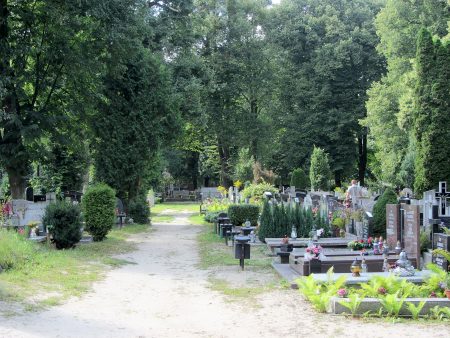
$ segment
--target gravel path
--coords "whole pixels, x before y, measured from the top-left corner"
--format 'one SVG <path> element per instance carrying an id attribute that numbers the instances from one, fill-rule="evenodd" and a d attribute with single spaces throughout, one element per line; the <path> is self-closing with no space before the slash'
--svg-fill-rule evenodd
<path id="1" fill-rule="evenodd" d="M 0 319 L 0 337 L 127 337 L 309 337 L 343 337 L 347 336 L 388 337 L 450 337 L 449 325 L 397 324 L 381 321 L 368 323 L 358 320 L 316 313 L 294 290 L 275 290 L 258 296 L 258 305 L 232 302 L 223 295 L 208 288 L 208 271 L 197 269 L 198 257 L 196 236 L 201 229 L 197 226 L 188 225 L 187 214 L 179 214 L 173 222 L 154 225 L 155 231 L 150 234 L 136 236 L 132 239 L 140 242 L 139 250 L 120 257 L 135 263 L 110 271 L 104 280 L 95 284 L 92 292 L 79 299 L 74 299 L 63 305 L 54 307 L 46 311 L 27 313 L 21 316 Z M 228 270 L 230 274 L 246 274 L 237 268 Z"/>

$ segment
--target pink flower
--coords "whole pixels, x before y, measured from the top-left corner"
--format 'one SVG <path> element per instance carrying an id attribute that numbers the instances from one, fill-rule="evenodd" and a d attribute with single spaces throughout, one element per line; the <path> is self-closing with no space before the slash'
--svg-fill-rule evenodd
<path id="1" fill-rule="evenodd" d="M 311 249 L 310 248 L 306 248 L 306 252 L 309 253 L 310 253 Z"/>
<path id="2" fill-rule="evenodd" d="M 384 287 L 380 287 L 379 289 L 378 287 L 378 293 L 382 295 L 385 295 L 387 291 Z"/>
<path id="3" fill-rule="evenodd" d="M 433 291 L 432 291 L 429 297 L 430 298 L 436 298 L 437 296 L 435 292 Z"/>
<path id="4" fill-rule="evenodd" d="M 337 291 L 337 295 L 342 298 L 347 296 L 348 293 L 346 289 L 344 288 L 342 288 Z"/>

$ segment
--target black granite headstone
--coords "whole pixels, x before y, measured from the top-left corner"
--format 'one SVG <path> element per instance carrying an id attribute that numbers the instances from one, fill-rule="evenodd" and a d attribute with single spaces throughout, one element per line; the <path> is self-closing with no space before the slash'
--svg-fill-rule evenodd
<path id="1" fill-rule="evenodd" d="M 442 249 L 448 251 L 450 251 L 450 235 L 448 235 L 440 233 L 435 233 L 434 236 L 433 243 L 433 247 L 436 249 Z M 432 261 L 433 259 L 433 262 L 444 270 L 447 271 L 449 270 L 449 261 L 444 258 L 443 256 L 439 255 L 434 255 Z"/>
<path id="2" fill-rule="evenodd" d="M 46 201 L 46 195 L 34 195 L 33 197 L 33 201 L 36 202 L 42 202 Z"/>

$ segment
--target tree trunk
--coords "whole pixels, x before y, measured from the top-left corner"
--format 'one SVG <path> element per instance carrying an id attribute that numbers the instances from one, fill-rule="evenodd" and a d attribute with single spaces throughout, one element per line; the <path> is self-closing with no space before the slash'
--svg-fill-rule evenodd
<path id="1" fill-rule="evenodd" d="M 221 185 L 222 185 L 227 188 L 231 186 L 232 186 L 232 182 L 229 176 L 229 150 L 227 146 L 226 147 L 220 139 L 219 141 L 218 146 L 220 162 L 221 166 L 220 179 Z"/>
<path id="2" fill-rule="evenodd" d="M 25 191 L 27 186 L 26 169 L 24 170 L 18 170 L 18 168 L 6 168 L 6 170 L 8 174 L 9 184 L 10 184 L 11 196 L 14 199 L 24 199 L 25 197 Z"/>
<path id="3" fill-rule="evenodd" d="M 250 145 L 250 155 L 252 155 L 257 162 L 258 158 L 258 141 L 257 130 L 256 130 L 252 133 L 252 137 Z M 258 116 L 258 108 L 257 101 L 256 99 L 252 99 L 250 103 L 250 113 L 256 123 Z"/>
<path id="4" fill-rule="evenodd" d="M 358 137 L 359 158 L 358 159 L 358 178 L 361 186 L 364 186 L 365 182 L 365 177 L 367 162 L 367 130 L 365 127 L 362 132 Z"/>
<path id="5" fill-rule="evenodd" d="M 335 183 L 336 187 L 340 187 L 342 186 L 342 182 L 341 173 L 340 171 L 336 171 L 334 174 L 335 178 Z"/>
<path id="6" fill-rule="evenodd" d="M 191 181 L 193 190 L 196 190 L 198 186 L 198 169 L 199 153 L 197 152 L 191 152 L 189 158 L 188 164 L 190 173 L 191 173 Z"/>

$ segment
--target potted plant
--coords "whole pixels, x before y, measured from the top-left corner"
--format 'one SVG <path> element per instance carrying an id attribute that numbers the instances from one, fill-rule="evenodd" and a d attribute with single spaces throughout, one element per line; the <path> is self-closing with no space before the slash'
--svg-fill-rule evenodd
<path id="1" fill-rule="evenodd" d="M 340 237 L 345 237 L 345 219 L 340 217 L 337 217 L 333 219 L 332 224 L 333 225 L 339 229 L 339 233 Z"/>
<path id="2" fill-rule="evenodd" d="M 444 280 L 445 294 L 449 300 L 450 298 L 450 273 L 447 273 L 447 274 Z"/>

